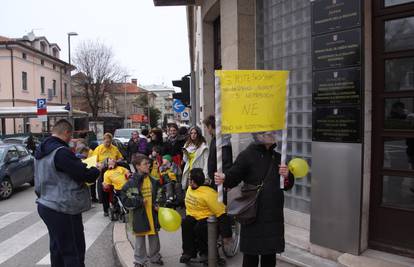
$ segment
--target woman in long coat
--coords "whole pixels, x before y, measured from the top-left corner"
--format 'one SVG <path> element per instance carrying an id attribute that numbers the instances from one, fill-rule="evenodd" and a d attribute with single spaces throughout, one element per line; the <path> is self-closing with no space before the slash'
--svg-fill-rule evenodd
<path id="1" fill-rule="evenodd" d="M 265 177 L 271 166 L 270 174 L 266 179 L 262 190 L 258 200 L 258 207 L 256 219 L 253 223 L 241 226 L 241 244 L 240 250 L 244 253 L 243 258 L 243 267 L 254 267 L 258 266 L 260 256 L 261 267 L 272 267 L 276 265 L 276 253 L 280 253 L 284 251 L 285 242 L 284 239 L 284 217 L 283 213 L 284 199 L 284 195 L 283 190 L 288 190 L 292 188 L 294 184 L 294 180 L 293 175 L 289 173 L 287 166 L 280 165 L 281 159 L 281 155 L 273 150 L 276 146 L 276 140 L 274 132 L 253 133 L 254 141 L 245 150 L 241 152 L 230 169 L 222 173 L 215 173 L 215 180 L 216 184 L 224 184 L 224 187 L 231 188 L 236 186 L 241 182 L 254 185 L 259 185 Z M 285 177 L 285 184 L 284 189 L 280 189 L 280 174 Z"/>

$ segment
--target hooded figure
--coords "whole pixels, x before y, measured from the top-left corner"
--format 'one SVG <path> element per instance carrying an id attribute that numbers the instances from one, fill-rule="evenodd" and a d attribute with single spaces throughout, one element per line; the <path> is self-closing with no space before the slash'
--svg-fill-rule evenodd
<path id="1" fill-rule="evenodd" d="M 284 217 L 283 213 L 284 201 L 284 191 L 292 188 L 294 184 L 294 177 L 288 170 L 287 165 L 281 165 L 281 155 L 274 150 L 276 147 L 276 139 L 275 132 L 261 132 L 252 134 L 254 141 L 244 150 L 237 157 L 232 167 L 223 173 L 215 173 L 215 180 L 216 184 L 222 184 L 228 188 L 232 188 L 238 185 L 242 182 L 253 185 L 260 185 L 263 181 L 263 186 L 260 194 L 258 198 L 258 208 L 255 221 L 250 224 L 241 224 L 241 236 L 240 251 L 244 253 L 243 258 L 243 266 L 258 266 L 259 258 L 260 257 L 261 266 L 276 266 L 276 253 L 280 253 L 284 251 L 285 244 L 284 235 Z M 280 175 L 284 177 L 285 188 L 280 190 Z"/>

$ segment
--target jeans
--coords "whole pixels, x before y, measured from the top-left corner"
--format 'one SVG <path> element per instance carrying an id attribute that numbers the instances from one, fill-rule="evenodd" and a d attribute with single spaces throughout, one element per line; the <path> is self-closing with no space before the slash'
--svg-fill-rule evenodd
<path id="1" fill-rule="evenodd" d="M 49 247 L 50 247 L 51 267 L 84 267 L 85 251 L 85 244 L 84 229 L 81 214 L 74 215 L 70 215 L 58 212 L 48 208 L 38 203 L 38 212 L 48 229 L 50 242 Z"/>

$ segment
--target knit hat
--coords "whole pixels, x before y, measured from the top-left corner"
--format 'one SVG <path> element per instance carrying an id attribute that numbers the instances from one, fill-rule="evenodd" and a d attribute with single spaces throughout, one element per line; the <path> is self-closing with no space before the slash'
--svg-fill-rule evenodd
<path id="1" fill-rule="evenodd" d="M 170 163 L 172 160 L 172 159 L 171 155 L 167 154 L 165 155 L 161 158 L 168 160 Z"/>

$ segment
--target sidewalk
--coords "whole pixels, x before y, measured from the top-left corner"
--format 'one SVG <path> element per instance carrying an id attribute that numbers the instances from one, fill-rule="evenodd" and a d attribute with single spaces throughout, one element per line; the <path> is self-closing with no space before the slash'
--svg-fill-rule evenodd
<path id="1" fill-rule="evenodd" d="M 116 252 L 122 267 L 133 267 L 133 247 L 134 237 L 131 233 L 126 231 L 125 224 L 119 223 L 118 222 L 114 224 L 113 235 L 113 240 Z M 164 266 L 169 267 L 182 267 L 189 266 L 178 262 L 181 255 L 181 230 L 171 233 L 162 230 L 159 232 L 161 244 L 161 253 L 163 257 Z M 232 258 L 226 260 L 226 266 L 231 267 L 238 267 L 242 266 L 242 254 L 240 253 Z M 297 265 L 282 262 L 278 260 L 277 267 L 294 267 Z M 202 264 L 194 263 L 193 266 L 203 266 Z M 159 265 L 150 265 L 154 267 Z"/>

